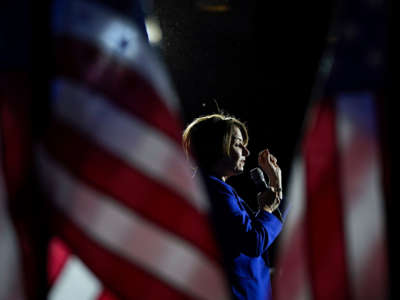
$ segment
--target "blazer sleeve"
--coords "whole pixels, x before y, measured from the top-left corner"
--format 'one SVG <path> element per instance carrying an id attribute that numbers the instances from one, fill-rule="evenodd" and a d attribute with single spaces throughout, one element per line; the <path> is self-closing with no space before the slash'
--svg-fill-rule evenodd
<path id="1" fill-rule="evenodd" d="M 223 239 L 226 244 L 225 246 L 232 247 L 249 256 L 255 257 L 263 254 L 279 234 L 282 228 L 282 224 L 276 216 L 263 210 L 259 212 L 256 217 L 251 217 L 240 203 L 234 192 L 222 187 L 217 187 L 211 195 L 214 206 L 214 218 L 218 224 L 219 230 L 219 234 Z"/>
<path id="2" fill-rule="evenodd" d="M 283 197 L 280 204 L 279 208 L 281 211 L 283 222 L 285 222 L 289 213 L 291 209 L 291 204 L 288 202 L 286 197 Z"/>

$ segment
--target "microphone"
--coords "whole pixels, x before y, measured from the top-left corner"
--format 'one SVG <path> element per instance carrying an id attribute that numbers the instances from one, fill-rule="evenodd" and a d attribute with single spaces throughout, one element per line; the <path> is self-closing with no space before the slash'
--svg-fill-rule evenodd
<path id="1" fill-rule="evenodd" d="M 250 176 L 252 180 L 255 184 L 257 193 L 261 193 L 270 189 L 266 181 L 263 173 L 261 169 L 257 167 L 250 170 Z M 274 212 L 276 212 L 276 216 L 278 217 L 281 222 L 283 222 L 282 215 L 278 207 Z"/>
<path id="2" fill-rule="evenodd" d="M 255 183 L 257 192 L 264 192 L 265 190 L 269 190 L 269 187 L 265 180 L 264 174 L 260 168 L 257 167 L 250 170 L 250 176 L 253 182 Z"/>

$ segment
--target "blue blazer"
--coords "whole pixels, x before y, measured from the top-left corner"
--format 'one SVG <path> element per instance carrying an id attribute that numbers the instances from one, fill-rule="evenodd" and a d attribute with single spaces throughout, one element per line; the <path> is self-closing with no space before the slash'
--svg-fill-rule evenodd
<path id="1" fill-rule="evenodd" d="M 231 287 L 231 291 L 234 299 L 266 300 L 271 299 L 271 288 L 268 259 L 268 248 L 278 235 L 282 228 L 282 222 L 274 215 L 263 210 L 255 213 L 250 209 L 243 199 L 240 198 L 232 186 L 213 176 L 206 176 L 206 185 L 210 196 L 212 209 L 211 214 L 217 238 L 220 243 L 224 261 Z"/>

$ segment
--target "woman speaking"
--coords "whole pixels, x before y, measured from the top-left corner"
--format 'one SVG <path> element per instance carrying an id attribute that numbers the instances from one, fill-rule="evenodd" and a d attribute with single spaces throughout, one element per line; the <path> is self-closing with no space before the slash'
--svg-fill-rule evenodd
<path id="1" fill-rule="evenodd" d="M 227 178 L 243 172 L 246 160 L 250 153 L 247 148 L 248 138 L 248 133 L 245 125 L 236 118 L 220 114 L 213 114 L 197 118 L 185 128 L 183 135 L 183 144 L 185 152 L 194 157 L 201 172 L 205 179 L 211 202 L 211 214 L 217 238 L 220 244 L 233 298 L 238 299 L 264 300 L 271 299 L 271 288 L 268 259 L 268 248 L 282 230 L 282 220 L 274 214 L 280 203 L 282 186 L 281 181 L 281 171 L 274 156 L 266 149 L 260 152 L 258 158 L 258 164 L 268 177 L 270 187 L 258 195 L 259 211 L 253 212 L 243 199 L 239 196 L 233 187 L 226 183 Z"/>

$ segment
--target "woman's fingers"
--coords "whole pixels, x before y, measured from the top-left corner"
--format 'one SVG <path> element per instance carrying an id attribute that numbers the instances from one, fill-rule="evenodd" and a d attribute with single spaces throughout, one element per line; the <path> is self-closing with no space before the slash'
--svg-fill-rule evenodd
<path id="1" fill-rule="evenodd" d="M 281 200 L 276 193 L 275 193 L 270 190 L 268 190 L 259 195 L 258 195 L 257 199 L 259 204 L 259 207 L 264 209 L 272 213 L 275 210 L 279 207 Z"/>
<path id="2" fill-rule="evenodd" d="M 276 156 L 275 158 L 273 155 L 270 155 L 271 161 L 275 167 L 278 167 L 277 162 Z"/>

